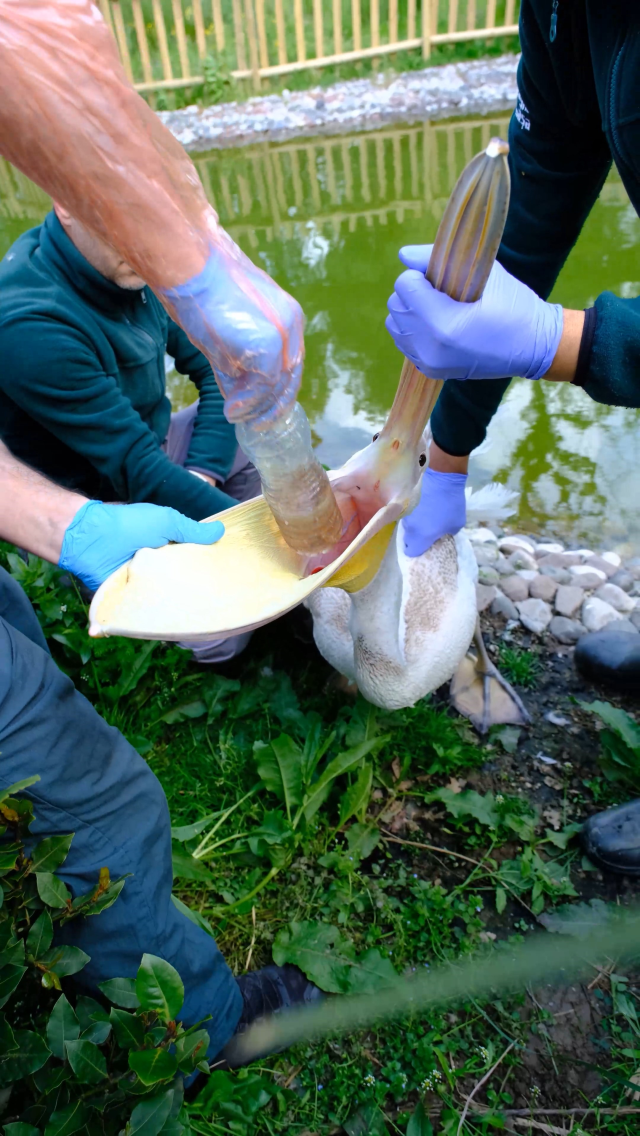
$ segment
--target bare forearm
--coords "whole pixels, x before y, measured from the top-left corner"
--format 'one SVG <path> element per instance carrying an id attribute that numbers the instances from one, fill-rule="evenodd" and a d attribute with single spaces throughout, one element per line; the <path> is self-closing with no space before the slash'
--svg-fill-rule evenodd
<path id="1" fill-rule="evenodd" d="M 87 498 L 59 487 L 15 459 L 1 442 L 0 445 L 0 537 L 52 562 L 58 564 L 65 531 L 80 507 L 86 503 Z"/>
<path id="2" fill-rule="evenodd" d="M 571 382 L 575 378 L 585 318 L 585 313 L 581 310 L 563 309 L 563 333 L 550 369 L 543 376 L 544 380 L 562 382 Z"/>

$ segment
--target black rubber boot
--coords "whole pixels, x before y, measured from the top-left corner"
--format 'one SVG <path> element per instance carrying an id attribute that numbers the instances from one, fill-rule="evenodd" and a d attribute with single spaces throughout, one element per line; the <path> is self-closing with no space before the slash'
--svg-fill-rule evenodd
<path id="1" fill-rule="evenodd" d="M 604 870 L 623 875 L 640 877 L 640 800 L 634 800 L 626 804 L 595 814 L 585 824 L 581 832 L 581 839 L 584 852 L 593 863 Z"/>
<path id="2" fill-rule="evenodd" d="M 237 1056 L 237 1041 L 248 1027 L 261 1019 L 302 1004 L 311 1004 L 321 1000 L 323 995 L 319 988 L 309 981 L 300 969 L 289 964 L 280 967 L 273 964 L 241 976 L 237 980 L 243 999 L 243 1010 L 234 1035 L 217 1059 L 212 1063 L 211 1068 L 237 1068 L 243 1063 Z M 264 1059 L 270 1053 L 265 1052 L 254 1055 L 253 1060 Z"/>

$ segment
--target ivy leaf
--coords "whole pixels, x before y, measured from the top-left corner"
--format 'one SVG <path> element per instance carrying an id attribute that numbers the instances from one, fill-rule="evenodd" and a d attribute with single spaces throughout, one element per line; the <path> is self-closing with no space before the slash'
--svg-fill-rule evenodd
<path id="1" fill-rule="evenodd" d="M 163 959 L 145 952 L 137 974 L 135 988 L 142 1009 L 157 1012 L 163 1022 L 173 1021 L 179 1013 L 184 1001 L 184 986 L 176 969 Z"/>
<path id="2" fill-rule="evenodd" d="M 45 1136 L 70 1136 L 85 1126 L 91 1112 L 83 1101 L 77 1100 L 52 1114 L 45 1130 Z"/>
<path id="3" fill-rule="evenodd" d="M 11 995 L 18 985 L 26 971 L 26 967 L 10 964 L 0 968 L 0 1008 L 3 1007 Z"/>
<path id="4" fill-rule="evenodd" d="M 358 816 L 362 821 L 370 800 L 373 780 L 373 766 L 368 762 L 359 772 L 357 779 L 344 793 L 340 802 L 339 822 L 341 826 L 353 817 Z"/>
<path id="5" fill-rule="evenodd" d="M 53 936 L 53 927 L 51 918 L 48 911 L 43 911 L 36 921 L 32 925 L 27 936 L 26 945 L 27 953 L 33 958 L 38 959 L 40 955 L 49 950 Z"/>
<path id="6" fill-rule="evenodd" d="M 64 1060 L 66 1056 L 65 1045 L 66 1041 L 75 1041 L 80 1035 L 80 1025 L 77 1015 L 63 993 L 58 999 L 52 1010 L 47 1023 L 46 1032 L 50 1050 L 59 1060 Z"/>
<path id="7" fill-rule="evenodd" d="M 38 843 L 31 854 L 29 871 L 33 873 L 47 873 L 54 872 L 66 859 L 74 834 L 50 836 Z"/>
<path id="8" fill-rule="evenodd" d="M 68 906 L 71 901 L 71 894 L 63 881 L 50 872 L 38 872 L 36 875 L 36 882 L 39 897 L 46 906 L 54 908 L 63 908 Z"/>
<path id="9" fill-rule="evenodd" d="M 99 989 L 108 1000 L 117 1006 L 129 1009 L 136 1009 L 141 1005 L 136 992 L 136 981 L 132 978 L 114 978 L 99 984 Z"/>
<path id="10" fill-rule="evenodd" d="M 143 1084 L 149 1086 L 174 1077 L 178 1069 L 176 1057 L 163 1049 L 157 1048 L 152 1050 L 136 1051 L 130 1051 L 128 1059 L 130 1068 L 134 1071 Z"/>
<path id="11" fill-rule="evenodd" d="M 273 960 L 278 965 L 292 963 L 300 968 L 308 978 L 326 992 L 339 994 L 371 993 L 393 986 L 397 981 L 397 976 L 389 959 L 382 957 L 377 949 L 370 949 L 358 956 L 352 942 L 342 935 L 338 929 L 327 924 L 311 921 L 293 922 L 278 932 L 273 945 Z"/>
<path id="12" fill-rule="evenodd" d="M 126 1129 L 127 1136 L 156 1136 L 164 1130 L 165 1123 L 170 1115 L 176 1091 L 172 1088 L 161 1094 L 142 1101 L 134 1108 Z"/>
<path id="13" fill-rule="evenodd" d="M 96 1084 L 107 1076 L 106 1060 L 104 1056 L 95 1044 L 86 1040 L 74 1040 L 66 1042 L 66 1053 L 70 1064 L 77 1079 L 84 1084 Z"/>
<path id="14" fill-rule="evenodd" d="M 121 1047 L 126 1049 L 140 1048 L 144 1045 L 145 1030 L 143 1022 L 139 1017 L 124 1010 L 112 1007 L 110 1014 L 110 1020 L 116 1038 Z"/>
<path id="15" fill-rule="evenodd" d="M 409 1121 L 406 1132 L 406 1136 L 433 1136 L 433 1130 L 431 1122 L 425 1111 L 421 1101 L 417 1106 L 412 1116 Z"/>
<path id="16" fill-rule="evenodd" d="M 41 1068 L 49 1058 L 50 1052 L 43 1038 L 38 1034 L 32 1031 L 17 1028 L 14 1032 L 14 1038 L 18 1048 L 4 1059 L 0 1065 L 0 1087 L 4 1087 L 15 1081 L 21 1080 Z"/>
<path id="17" fill-rule="evenodd" d="M 72 975 L 79 972 L 90 960 L 90 956 L 79 948 L 72 946 L 62 945 L 51 949 L 44 953 L 38 961 L 38 965 L 60 977 Z"/>
<path id="18" fill-rule="evenodd" d="M 293 811 L 301 804 L 303 787 L 302 774 L 302 766 L 303 752 L 290 736 L 283 734 L 266 746 L 262 743 L 256 743 L 254 750 L 257 760 L 257 772 L 267 789 L 284 802 L 289 821 L 291 821 Z"/>

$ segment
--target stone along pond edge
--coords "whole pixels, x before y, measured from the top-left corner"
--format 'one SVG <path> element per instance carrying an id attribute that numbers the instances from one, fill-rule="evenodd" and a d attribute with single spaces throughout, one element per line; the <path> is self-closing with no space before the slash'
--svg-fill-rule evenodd
<path id="1" fill-rule="evenodd" d="M 301 91 L 289 91 L 201 108 L 196 105 L 175 111 L 159 112 L 159 117 L 189 152 L 245 146 L 258 141 L 283 141 L 302 136 L 337 135 L 354 131 L 372 131 L 389 124 L 475 115 L 485 116 L 511 110 L 515 104 L 517 95 L 516 73 L 519 56 L 508 54 L 499 57 L 465 61 L 397 74 L 381 72 L 374 76 Z"/>

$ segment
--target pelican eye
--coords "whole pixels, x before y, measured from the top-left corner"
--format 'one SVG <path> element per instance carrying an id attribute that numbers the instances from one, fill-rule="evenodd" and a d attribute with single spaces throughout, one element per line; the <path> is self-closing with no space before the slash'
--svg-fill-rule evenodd
<path id="1" fill-rule="evenodd" d="M 380 437 L 379 432 L 375 434 L 374 433 L 372 440 L 374 442 Z"/>
<path id="2" fill-rule="evenodd" d="M 423 453 L 419 455 L 419 466 L 423 468 L 426 463 L 426 455 L 427 454 Z"/>

